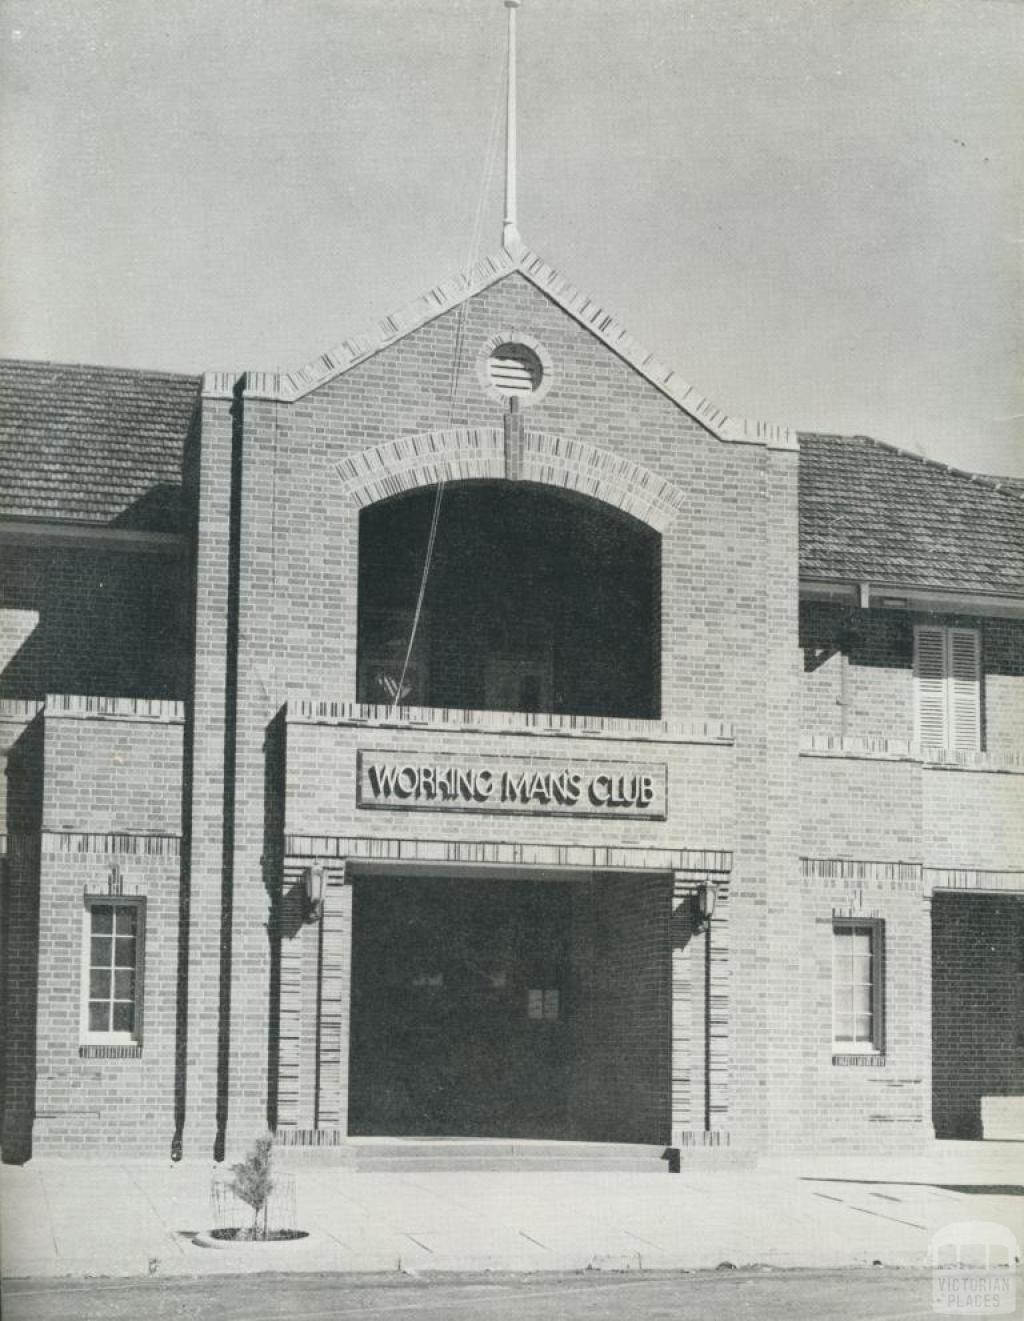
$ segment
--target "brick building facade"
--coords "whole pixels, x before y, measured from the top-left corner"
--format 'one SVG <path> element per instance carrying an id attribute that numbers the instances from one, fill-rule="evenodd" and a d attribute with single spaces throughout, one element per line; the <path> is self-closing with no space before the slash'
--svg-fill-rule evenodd
<path id="1" fill-rule="evenodd" d="M 636 1143 L 680 1150 L 872 1149 L 1020 1130 L 1024 1091 L 1022 932 L 1024 846 L 1024 494 L 1016 482 L 961 473 L 859 437 L 804 435 L 728 417 L 646 354 L 616 322 L 533 255 L 502 254 L 297 373 L 193 378 L 27 363 L 3 365 L 7 438 L 0 463 L 0 726 L 5 754 L 3 1156 L 110 1150 L 223 1157 L 269 1123 L 282 1143 L 342 1146 L 350 1135 L 434 1134 Z"/>

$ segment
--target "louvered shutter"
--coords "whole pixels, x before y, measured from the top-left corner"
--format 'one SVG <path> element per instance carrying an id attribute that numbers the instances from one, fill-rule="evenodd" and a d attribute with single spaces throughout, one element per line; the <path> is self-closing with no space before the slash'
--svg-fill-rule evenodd
<path id="1" fill-rule="evenodd" d="M 949 628 L 948 633 L 948 746 L 962 750 L 980 749 L 980 639 L 978 631 L 973 629 Z"/>
<path id="2" fill-rule="evenodd" d="M 947 742 L 947 631 L 944 627 L 922 626 L 915 628 L 914 676 L 915 686 L 915 738 L 919 744 L 944 748 Z"/>

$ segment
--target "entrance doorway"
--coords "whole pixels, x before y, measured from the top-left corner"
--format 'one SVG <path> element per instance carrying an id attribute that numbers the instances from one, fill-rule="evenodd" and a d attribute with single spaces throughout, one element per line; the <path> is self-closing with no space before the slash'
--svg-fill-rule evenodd
<path id="1" fill-rule="evenodd" d="M 571 957 L 573 884 L 525 880 L 365 877 L 354 882 L 349 1132 L 356 1134 L 485 1136 L 558 1139 L 570 1136 L 570 1089 L 576 1032 Z"/>

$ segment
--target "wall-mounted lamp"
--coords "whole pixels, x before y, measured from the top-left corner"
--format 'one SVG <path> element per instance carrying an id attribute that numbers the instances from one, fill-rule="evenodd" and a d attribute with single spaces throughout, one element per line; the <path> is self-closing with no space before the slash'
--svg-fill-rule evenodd
<path id="1" fill-rule="evenodd" d="M 326 879 L 325 868 L 318 866 L 306 868 L 303 873 L 303 885 L 305 904 L 304 920 L 308 922 L 316 922 L 322 917 Z"/>
<path id="2" fill-rule="evenodd" d="M 716 908 L 718 889 L 714 882 L 707 881 L 699 884 L 694 894 L 695 924 L 695 931 L 700 932 L 706 930 L 710 925 Z"/>

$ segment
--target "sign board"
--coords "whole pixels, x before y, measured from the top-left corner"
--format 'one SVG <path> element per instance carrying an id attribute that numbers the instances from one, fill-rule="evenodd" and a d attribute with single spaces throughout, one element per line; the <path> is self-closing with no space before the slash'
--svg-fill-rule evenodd
<path id="1" fill-rule="evenodd" d="M 357 754 L 357 801 L 359 808 L 554 815 L 630 819 L 665 820 L 667 805 L 667 769 L 665 764 L 610 761 L 573 761 L 544 758 L 514 758 L 482 755 L 451 758 L 395 754 L 389 751 L 363 750 Z"/>

